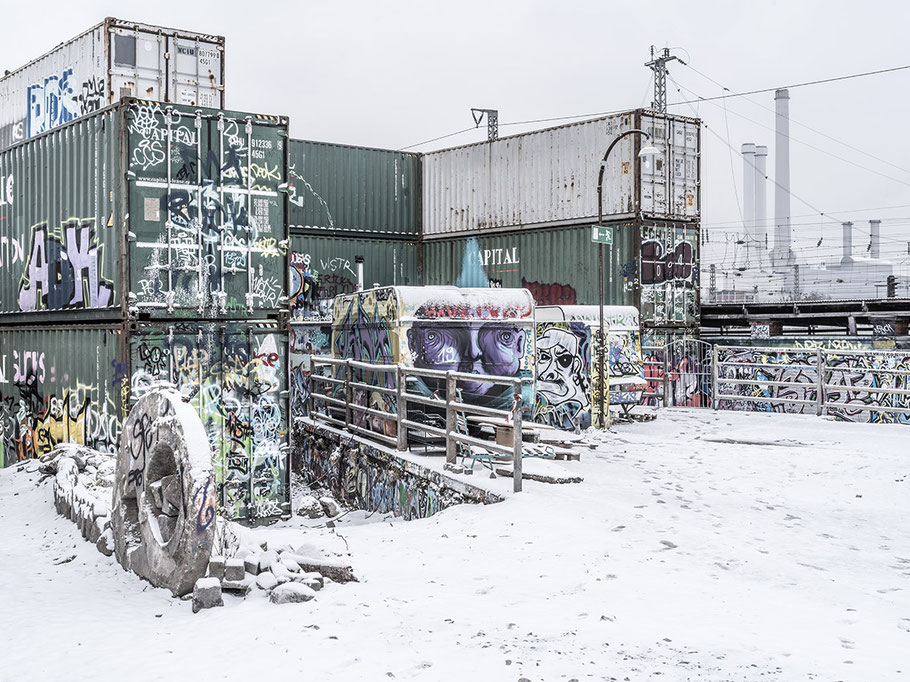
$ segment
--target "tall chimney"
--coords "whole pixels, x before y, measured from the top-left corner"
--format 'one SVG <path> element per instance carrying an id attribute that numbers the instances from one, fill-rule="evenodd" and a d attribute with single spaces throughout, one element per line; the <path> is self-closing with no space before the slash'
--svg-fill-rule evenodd
<path id="1" fill-rule="evenodd" d="M 775 231 L 774 248 L 772 252 L 772 261 L 775 267 L 785 267 L 792 264 L 794 259 L 791 247 L 790 202 L 789 122 L 789 94 L 787 89 L 778 89 L 775 93 L 776 123 L 775 142 L 775 176 L 776 180 L 775 199 Z"/>
<path id="2" fill-rule="evenodd" d="M 842 222 L 843 238 L 843 255 L 841 263 L 844 264 L 851 262 L 852 254 L 852 230 L 853 222 Z"/>
<path id="3" fill-rule="evenodd" d="M 745 264 L 751 265 L 750 253 L 754 252 L 755 226 L 755 199 L 754 195 L 755 185 L 755 167 L 754 163 L 755 147 L 754 143 L 744 143 L 741 148 L 743 160 L 743 208 L 745 252 Z"/>
<path id="4" fill-rule="evenodd" d="M 870 254 L 871 258 L 878 259 L 880 258 L 880 230 L 881 220 L 875 219 L 869 221 L 870 229 L 871 245 Z"/>
<path id="5" fill-rule="evenodd" d="M 768 151 L 767 145 L 756 145 L 755 150 L 755 163 L 754 218 L 754 230 L 755 238 L 759 243 L 757 249 L 760 264 L 764 261 L 764 257 L 767 247 L 767 204 L 766 163 Z"/>

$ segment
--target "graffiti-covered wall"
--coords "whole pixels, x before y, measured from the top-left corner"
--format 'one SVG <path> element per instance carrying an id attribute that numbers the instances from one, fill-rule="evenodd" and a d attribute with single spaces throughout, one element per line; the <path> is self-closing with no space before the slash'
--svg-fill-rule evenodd
<path id="1" fill-rule="evenodd" d="M 366 288 L 418 284 L 416 243 L 407 241 L 369 239 L 335 236 L 292 234 L 290 241 L 289 263 L 290 267 L 290 294 L 292 319 L 331 319 L 334 296 L 353 293 L 357 290 L 357 257 L 363 258 L 364 283 Z"/>
<path id="2" fill-rule="evenodd" d="M 528 292 L 518 289 L 485 290 L 444 287 L 396 287 L 372 290 L 336 299 L 332 338 L 332 356 L 374 363 L 401 363 L 418 368 L 442 371 L 456 371 L 484 375 L 496 375 L 527 379 L 523 391 L 525 409 L 529 415 L 533 405 L 533 363 L 534 353 L 533 320 L 534 303 Z M 476 381 L 458 381 L 458 387 L 464 400 L 473 404 L 508 410 L 512 404 L 512 388 Z M 444 390 L 444 380 L 421 379 L 410 389 L 428 395 Z M 372 399 L 386 405 L 391 397 L 377 393 Z M 375 379 L 380 385 L 394 379 Z"/>
<path id="3" fill-rule="evenodd" d="M 536 343 L 536 389 L 535 420 L 569 430 L 590 428 L 592 421 L 591 389 L 597 380 L 595 368 L 592 364 L 591 342 L 592 338 L 591 328 L 583 322 L 538 322 L 535 329 Z M 594 409 L 599 410 L 599 394 Z M 594 364 L 597 360 L 597 352 L 594 352 Z"/>
<path id="4" fill-rule="evenodd" d="M 492 503 L 502 500 L 497 495 L 443 476 L 438 472 L 398 457 L 392 452 L 374 444 L 367 444 L 339 431 L 296 421 L 294 437 L 296 469 L 300 471 L 309 484 L 330 489 L 335 497 L 356 508 L 384 513 L 390 512 L 409 520 L 428 517 L 454 504 L 467 503 Z"/>
<path id="5" fill-rule="evenodd" d="M 644 325 L 661 327 L 698 325 L 699 316 L 699 226 L 685 223 L 674 224 L 646 223 L 641 225 L 640 250 L 641 286 L 640 299 L 641 321 Z"/>
<path id="6" fill-rule="evenodd" d="M 123 335 L 118 328 L 100 328 L 92 329 L 65 328 L 61 329 L 4 329 L 0 335 L 0 466 L 8 466 L 18 461 L 49 453 L 58 443 L 69 442 L 85 445 L 103 452 L 117 452 L 123 415 L 123 396 L 128 397 L 129 383 L 128 367 L 122 356 Z"/>
<path id="7" fill-rule="evenodd" d="M 0 153 L 0 311 L 26 321 L 52 312 L 56 319 L 78 319 L 84 310 L 92 310 L 91 321 L 95 323 L 101 310 L 109 320 L 123 319 L 127 311 L 158 318 L 245 318 L 275 314 L 286 305 L 288 269 L 285 197 L 278 191 L 285 179 L 287 122 L 283 119 L 130 100 L 119 106 L 79 120 L 66 128 Z"/>
<path id="8" fill-rule="evenodd" d="M 189 399 L 203 421 L 214 455 L 214 466 L 220 505 L 231 518 L 257 519 L 288 512 L 287 465 L 288 446 L 287 337 L 272 323 L 228 323 L 222 324 L 187 322 L 173 325 L 144 325 L 130 337 L 131 393 L 133 401 L 141 397 L 150 386 L 163 381 L 176 385 Z"/>
<path id="9" fill-rule="evenodd" d="M 817 352 L 813 349 L 785 348 L 775 349 L 719 346 L 718 351 L 718 395 L 743 397 L 719 399 L 718 409 L 816 414 L 817 408 L 819 369 Z M 880 423 L 910 423 L 910 395 L 900 394 L 910 388 L 910 351 L 879 352 L 836 350 L 822 354 L 821 369 L 825 386 L 823 395 L 826 413 L 845 421 Z M 878 406 L 889 410 L 876 410 Z"/>

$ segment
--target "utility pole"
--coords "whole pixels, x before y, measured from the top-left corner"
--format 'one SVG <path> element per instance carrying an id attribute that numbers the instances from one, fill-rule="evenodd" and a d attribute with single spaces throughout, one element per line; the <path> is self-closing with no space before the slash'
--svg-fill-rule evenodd
<path id="1" fill-rule="evenodd" d="M 651 61 L 644 64 L 654 71 L 654 99 L 652 102 L 652 109 L 659 113 L 666 113 L 667 106 L 666 87 L 667 63 L 673 60 L 678 60 L 680 64 L 685 65 L 683 61 L 676 56 L 671 56 L 668 48 L 664 48 L 659 55 L 655 57 L 655 47 L 652 45 L 650 49 Z"/>
<path id="2" fill-rule="evenodd" d="M 472 108 L 471 111 L 473 120 L 478 128 L 485 115 L 487 119 L 488 141 L 494 141 L 498 139 L 498 110 L 476 108 Z"/>

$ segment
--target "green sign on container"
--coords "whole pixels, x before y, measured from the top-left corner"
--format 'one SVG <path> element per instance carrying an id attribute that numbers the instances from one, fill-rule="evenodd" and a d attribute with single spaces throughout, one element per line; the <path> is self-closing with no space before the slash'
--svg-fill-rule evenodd
<path id="1" fill-rule="evenodd" d="M 592 242 L 606 244 L 612 246 L 613 242 L 613 231 L 612 227 L 596 225 L 591 226 L 592 234 L 591 238 Z"/>

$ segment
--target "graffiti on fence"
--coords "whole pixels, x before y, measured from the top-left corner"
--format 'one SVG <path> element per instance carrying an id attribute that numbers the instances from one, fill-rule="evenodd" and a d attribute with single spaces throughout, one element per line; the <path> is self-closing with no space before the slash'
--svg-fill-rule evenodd
<path id="1" fill-rule="evenodd" d="M 818 357 L 815 351 L 795 348 L 782 348 L 772 350 L 719 347 L 719 394 L 743 397 L 719 400 L 719 409 L 816 414 L 818 407 Z M 846 421 L 881 423 L 910 423 L 910 396 L 900 393 L 907 390 L 910 367 L 910 353 L 903 351 L 872 353 L 852 353 L 848 351 L 823 353 L 821 369 L 825 386 L 822 405 L 826 413 Z"/>
<path id="2" fill-rule="evenodd" d="M 673 340 L 666 346 L 648 348 L 643 357 L 643 370 L 642 375 L 649 386 L 641 404 L 654 405 L 663 405 L 666 385 L 667 406 L 692 407 L 711 407 L 712 375 L 710 345 L 705 342 L 688 338 Z"/>

